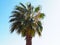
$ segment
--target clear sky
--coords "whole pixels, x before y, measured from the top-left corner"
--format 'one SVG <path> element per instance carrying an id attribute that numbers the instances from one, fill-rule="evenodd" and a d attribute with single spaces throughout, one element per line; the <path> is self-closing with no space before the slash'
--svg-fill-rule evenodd
<path id="1" fill-rule="evenodd" d="M 43 28 L 44 26 L 43 30 L 42 35 L 40 38 L 37 34 L 33 39 L 32 41 L 32 45 L 60 45 L 60 0 L 0 0 L 0 45 L 25 45 L 25 43 L 26 43 L 24 38 L 23 38 L 19 35 L 18 35 L 14 32 L 12 35 L 9 30 L 10 25 L 9 20 L 9 16 L 10 16 L 13 9 L 14 9 L 15 5 L 18 5 L 20 1 L 21 2 L 25 4 L 27 2 L 31 2 L 32 4 L 32 5 L 36 6 L 41 5 L 42 9 L 42 12 L 44 12 L 46 16 L 45 17 L 43 21 L 42 20 L 43 24 Z"/>

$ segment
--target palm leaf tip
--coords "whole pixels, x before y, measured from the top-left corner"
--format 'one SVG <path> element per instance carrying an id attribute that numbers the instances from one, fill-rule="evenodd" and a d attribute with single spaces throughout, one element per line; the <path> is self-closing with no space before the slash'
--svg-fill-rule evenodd
<path id="1" fill-rule="evenodd" d="M 20 34 L 21 32 L 20 28 L 19 30 L 18 28 L 17 33 Z"/>
<path id="2" fill-rule="evenodd" d="M 12 22 L 16 20 L 16 18 L 15 20 L 14 18 L 9 21 L 10 22 Z"/>
<path id="3" fill-rule="evenodd" d="M 14 32 L 14 28 L 11 28 L 10 31 L 12 34 Z"/>
<path id="4" fill-rule="evenodd" d="M 25 8 L 27 7 L 22 3 L 19 4 Z"/>
<path id="5" fill-rule="evenodd" d="M 40 16 L 39 17 L 43 19 L 45 16 L 45 14 L 44 13 L 40 13 Z"/>
<path id="6" fill-rule="evenodd" d="M 14 29 L 10 29 L 10 33 L 13 33 L 14 31 Z"/>
<path id="7" fill-rule="evenodd" d="M 31 3 L 30 4 L 29 2 L 28 7 L 31 7 Z"/>
<path id="8" fill-rule="evenodd" d="M 38 35 L 41 36 L 41 32 L 38 32 Z"/>
<path id="9" fill-rule="evenodd" d="M 35 8 L 35 12 L 37 12 L 41 9 L 40 8 L 39 6 Z"/>
<path id="10" fill-rule="evenodd" d="M 39 36 L 41 35 L 41 31 L 37 28 L 37 32 Z"/>

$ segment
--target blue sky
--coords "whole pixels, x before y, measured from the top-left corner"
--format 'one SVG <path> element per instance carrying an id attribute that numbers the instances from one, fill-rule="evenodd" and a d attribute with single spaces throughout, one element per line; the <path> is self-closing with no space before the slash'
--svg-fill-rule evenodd
<path id="1" fill-rule="evenodd" d="M 42 21 L 44 29 L 43 27 L 43 29 L 42 36 L 40 37 L 37 35 L 33 38 L 32 43 L 32 45 L 38 45 L 36 44 L 41 45 L 60 45 L 60 1 L 58 0 L 0 0 L 0 45 L 25 45 L 25 39 L 21 37 L 21 36 L 16 34 L 15 31 L 12 35 L 9 31 L 10 24 L 9 21 L 9 16 L 10 16 L 13 9 L 14 9 L 15 5 L 17 5 L 21 2 L 25 4 L 27 3 L 25 2 L 31 2 L 32 4 L 32 5 L 36 6 L 41 5 L 42 9 L 41 11 L 45 13 L 46 16 L 45 17 L 43 21 Z"/>

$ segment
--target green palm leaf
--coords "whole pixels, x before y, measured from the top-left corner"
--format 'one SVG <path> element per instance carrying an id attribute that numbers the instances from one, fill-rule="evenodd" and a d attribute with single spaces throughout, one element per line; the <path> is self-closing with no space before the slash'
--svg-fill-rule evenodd
<path id="1" fill-rule="evenodd" d="M 39 6 L 35 8 L 35 12 L 37 12 L 41 9 L 40 8 Z"/>
<path id="2" fill-rule="evenodd" d="M 26 10 L 26 6 L 22 3 L 19 4 L 24 7 Z"/>
<path id="3" fill-rule="evenodd" d="M 43 19 L 45 15 L 44 13 L 40 13 L 40 16 L 39 17 Z"/>

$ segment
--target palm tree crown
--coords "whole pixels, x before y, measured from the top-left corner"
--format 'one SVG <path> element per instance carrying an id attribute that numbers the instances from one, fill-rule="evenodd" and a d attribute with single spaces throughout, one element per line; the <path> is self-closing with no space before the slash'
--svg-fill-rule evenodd
<path id="1" fill-rule="evenodd" d="M 10 29 L 11 33 L 15 31 L 19 34 L 21 34 L 24 38 L 26 35 L 33 36 L 31 37 L 35 36 L 36 31 L 40 37 L 41 35 L 41 33 L 43 28 L 41 23 L 41 19 L 45 18 L 44 17 L 44 13 L 41 13 L 40 11 L 40 7 L 39 6 L 35 8 L 30 4 L 32 3 L 27 4 L 27 6 L 26 6 L 21 3 L 20 4 L 20 5 L 15 7 L 15 10 L 13 11 L 12 12 L 13 15 L 9 16 L 12 18 L 10 19 L 11 25 L 11 31 Z"/>

